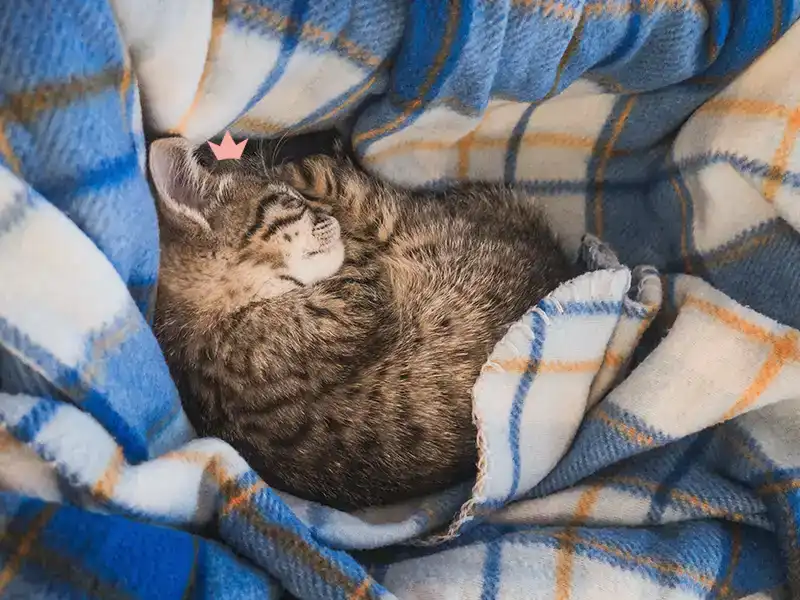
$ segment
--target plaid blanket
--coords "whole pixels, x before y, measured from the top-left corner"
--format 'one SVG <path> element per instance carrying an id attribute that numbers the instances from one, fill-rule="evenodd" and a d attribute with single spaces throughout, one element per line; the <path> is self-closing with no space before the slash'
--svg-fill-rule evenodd
<path id="1" fill-rule="evenodd" d="M 0 6 L 0 467 L 28 464 L 24 477 L 5 476 L 0 502 L 0 595 L 7 597 L 272 598 L 287 592 L 299 598 L 729 598 L 774 599 L 800 596 L 800 304 L 800 148 L 799 4 L 786 0 L 414 0 L 198 0 L 192 10 L 177 0 L 30 0 Z M 473 392 L 481 458 L 477 481 L 410 504 L 345 514 L 291 497 L 264 485 L 237 453 L 219 440 L 195 438 L 149 326 L 159 257 L 155 211 L 145 175 L 143 126 L 157 133 L 179 133 L 199 143 L 227 129 L 245 136 L 281 136 L 335 125 L 347 131 L 365 168 L 401 185 L 440 188 L 463 180 L 504 181 L 526 187 L 544 205 L 567 250 L 586 266 L 586 273 L 560 287 L 516 322 L 488 359 Z"/>

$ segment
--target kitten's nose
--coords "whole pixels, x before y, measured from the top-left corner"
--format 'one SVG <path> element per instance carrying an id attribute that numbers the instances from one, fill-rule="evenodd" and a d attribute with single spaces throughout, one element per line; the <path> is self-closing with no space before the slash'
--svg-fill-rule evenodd
<path id="1" fill-rule="evenodd" d="M 328 216 L 324 216 L 314 225 L 313 234 L 322 244 L 327 244 L 339 238 L 340 234 L 340 226 L 338 222 L 335 218 Z"/>

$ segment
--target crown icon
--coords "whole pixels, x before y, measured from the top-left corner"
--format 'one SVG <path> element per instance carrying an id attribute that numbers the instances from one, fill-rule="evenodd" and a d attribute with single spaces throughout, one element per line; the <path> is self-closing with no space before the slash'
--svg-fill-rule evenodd
<path id="1" fill-rule="evenodd" d="M 228 130 L 226 132 L 221 144 L 215 144 L 209 140 L 208 144 L 218 161 L 230 159 L 237 160 L 241 158 L 244 149 L 248 140 L 246 139 L 239 143 L 235 143 Z"/>

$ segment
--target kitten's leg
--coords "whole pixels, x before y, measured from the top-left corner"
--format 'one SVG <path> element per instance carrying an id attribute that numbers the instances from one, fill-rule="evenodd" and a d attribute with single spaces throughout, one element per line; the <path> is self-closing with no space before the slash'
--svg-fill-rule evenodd
<path id="1" fill-rule="evenodd" d="M 325 155 L 319 155 L 294 163 L 285 164 L 281 168 L 281 176 L 286 182 L 320 208 L 335 215 L 345 229 L 355 236 L 385 243 L 393 235 L 397 214 L 396 203 L 399 192 L 392 190 L 377 180 L 362 172 L 349 161 L 341 161 Z"/>
<path id="2" fill-rule="evenodd" d="M 323 155 L 306 158 L 302 160 L 281 165 L 280 170 L 281 177 L 291 186 L 310 200 L 319 202 L 327 205 L 329 200 L 335 199 L 339 194 L 339 185 L 336 178 L 343 176 L 338 172 L 350 169 L 342 169 L 333 158 Z"/>

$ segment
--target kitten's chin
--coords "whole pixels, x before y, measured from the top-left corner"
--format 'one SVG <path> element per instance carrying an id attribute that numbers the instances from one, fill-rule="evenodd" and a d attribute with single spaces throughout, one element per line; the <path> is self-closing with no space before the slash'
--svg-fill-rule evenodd
<path id="1" fill-rule="evenodd" d="M 344 261 L 345 254 L 344 245 L 340 239 L 331 243 L 325 250 L 316 252 L 302 257 L 290 269 L 292 276 L 300 280 L 306 285 L 311 285 L 317 282 L 330 277 L 337 273 L 342 266 Z"/>

